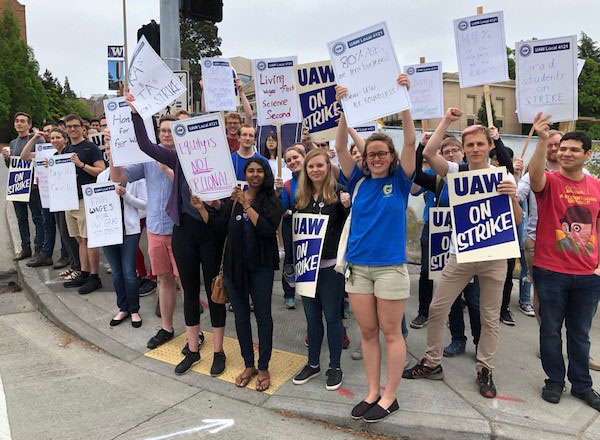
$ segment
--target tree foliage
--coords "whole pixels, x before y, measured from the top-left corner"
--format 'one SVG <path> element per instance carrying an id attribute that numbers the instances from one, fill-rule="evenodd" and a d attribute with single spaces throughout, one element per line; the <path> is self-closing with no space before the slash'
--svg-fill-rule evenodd
<path id="1" fill-rule="evenodd" d="M 593 41 L 586 33 L 582 32 L 578 48 L 578 54 L 579 58 L 585 59 L 585 64 L 578 80 L 578 91 L 579 115 L 583 117 L 591 117 L 600 119 L 600 49 L 597 42 Z M 600 123 L 591 123 L 579 122 L 576 129 L 585 131 L 594 139 L 600 139 Z"/>
<path id="2" fill-rule="evenodd" d="M 506 49 L 507 53 L 508 65 L 508 70 L 509 78 L 515 80 L 516 78 L 516 69 L 515 52 L 514 50 L 507 46 Z"/>
<path id="3" fill-rule="evenodd" d="M 482 96 L 481 104 L 477 114 L 477 123 L 482 125 L 488 128 L 487 110 L 486 112 L 485 98 L 486 97 Z M 491 102 L 491 109 L 493 124 L 496 127 L 500 128 L 498 124 L 498 120 L 496 118 L 495 114 L 495 110 L 493 105 Z"/>
<path id="4" fill-rule="evenodd" d="M 41 81 L 45 89 L 48 100 L 48 111 L 44 120 L 56 121 L 60 118 L 72 113 L 78 114 L 85 117 L 92 117 L 91 113 L 87 105 L 77 99 L 76 95 L 70 88 L 68 78 L 65 78 L 65 82 L 64 86 L 55 78 L 49 70 L 46 70 L 42 76 Z"/>

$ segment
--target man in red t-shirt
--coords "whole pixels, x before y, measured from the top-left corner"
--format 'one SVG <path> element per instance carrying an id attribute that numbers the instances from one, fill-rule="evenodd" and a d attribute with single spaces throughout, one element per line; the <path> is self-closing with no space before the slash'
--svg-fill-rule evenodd
<path id="1" fill-rule="evenodd" d="M 600 270 L 598 258 L 598 224 L 600 220 L 600 181 L 583 173 L 583 165 L 591 156 L 591 138 L 583 132 L 571 132 L 562 136 L 557 154 L 557 160 L 561 168 L 557 171 L 545 171 L 546 159 L 546 145 L 548 138 L 550 115 L 542 116 L 541 112 L 536 115 L 534 126 L 539 138 L 534 154 L 529 165 L 531 188 L 536 194 L 539 221 L 537 225 L 535 253 L 533 263 L 533 276 L 540 303 L 540 350 L 543 369 L 548 377 L 542 392 L 542 399 L 552 403 L 559 403 L 564 385 L 565 367 L 562 352 L 562 322 L 566 325 L 568 358 L 569 366 L 567 376 L 572 385 L 571 394 L 583 400 L 594 409 L 600 411 L 600 395 L 592 389 L 592 380 L 589 373 L 590 329 L 597 306 L 600 289 Z"/>

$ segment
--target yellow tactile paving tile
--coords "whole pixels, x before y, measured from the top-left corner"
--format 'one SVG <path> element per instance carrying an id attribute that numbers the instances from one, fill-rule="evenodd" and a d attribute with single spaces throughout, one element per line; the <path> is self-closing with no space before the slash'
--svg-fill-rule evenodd
<path id="1" fill-rule="evenodd" d="M 272 395 L 307 363 L 307 357 L 274 348 L 269 366 L 271 381 L 270 388 L 263 392 Z M 215 379 L 223 380 L 235 384 L 235 378 L 244 370 L 244 363 L 240 351 L 239 345 L 236 339 L 224 337 L 224 350 L 227 356 L 225 372 Z M 148 352 L 144 355 L 176 366 L 183 358 L 181 351 L 186 342 L 185 333 L 174 338 L 170 341 L 155 349 Z M 201 361 L 193 367 L 192 371 L 209 376 L 213 355 L 213 337 L 212 333 L 204 331 L 205 341 L 200 351 Z M 247 385 L 248 389 L 255 390 L 256 376 Z M 255 359 L 258 360 L 257 344 L 255 346 Z"/>

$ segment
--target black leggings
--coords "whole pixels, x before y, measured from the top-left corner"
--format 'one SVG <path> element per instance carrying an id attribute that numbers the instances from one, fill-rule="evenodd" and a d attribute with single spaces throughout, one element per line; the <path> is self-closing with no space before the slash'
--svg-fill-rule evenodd
<path id="1" fill-rule="evenodd" d="M 181 214 L 180 225 L 174 227 L 172 238 L 172 249 L 184 291 L 184 316 L 186 326 L 194 326 L 199 324 L 200 320 L 200 264 L 202 268 L 204 284 L 208 299 L 212 327 L 217 328 L 225 326 L 226 318 L 226 312 L 225 305 L 214 303 L 211 298 L 211 282 L 217 276 L 219 272 L 224 241 L 222 234 L 209 230 L 205 224 L 187 214 Z"/>

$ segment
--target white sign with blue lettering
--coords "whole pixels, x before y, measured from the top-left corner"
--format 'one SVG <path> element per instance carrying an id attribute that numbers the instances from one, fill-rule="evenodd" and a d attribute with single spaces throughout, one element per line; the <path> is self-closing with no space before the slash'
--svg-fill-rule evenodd
<path id="1" fill-rule="evenodd" d="M 317 214 L 294 213 L 292 220 L 293 244 L 293 250 L 295 273 L 295 289 L 297 293 L 303 296 L 314 298 L 316 296 L 316 292 L 322 249 L 328 222 L 329 216 Z"/>
<path id="2" fill-rule="evenodd" d="M 26 161 L 17 156 L 10 156 L 9 161 L 8 181 L 7 186 L 6 201 L 12 201 L 29 202 L 31 189 L 33 181 L 33 161 L 30 160 Z"/>
<path id="3" fill-rule="evenodd" d="M 205 101 L 205 108 L 207 112 L 224 111 L 236 111 L 236 94 L 234 80 L 232 77 L 232 68 L 230 60 L 225 58 L 201 58 L 201 64 L 203 87 L 203 94 Z"/>
<path id="4" fill-rule="evenodd" d="M 83 197 L 87 230 L 87 244 L 88 248 L 94 248 L 122 244 L 123 242 L 123 221 L 120 196 L 116 192 L 117 183 L 110 181 L 103 183 L 95 183 L 82 186 Z"/>
<path id="5" fill-rule="evenodd" d="M 520 123 L 533 123 L 537 112 L 541 111 L 545 114 L 550 114 L 552 122 L 570 121 L 578 119 L 578 82 L 577 35 L 567 37 L 528 41 L 515 43 L 516 71 L 516 91 L 518 119 Z"/>
<path id="6" fill-rule="evenodd" d="M 71 161 L 72 152 L 67 154 L 55 155 L 48 159 L 48 164 L 49 206 L 50 212 L 66 211 L 79 209 L 79 201 L 77 187 L 75 164 Z"/>
<path id="7" fill-rule="evenodd" d="M 458 60 L 460 88 L 470 87 L 500 82 L 509 80 L 503 16 L 503 11 L 483 14 L 454 20 L 453 24 L 457 56 Z"/>
<path id="8" fill-rule="evenodd" d="M 382 22 L 359 31 L 332 41 L 327 44 L 336 79 L 338 84 L 348 89 L 348 93 L 342 100 L 342 104 L 348 125 L 355 126 L 393 114 L 398 113 L 411 107 L 408 91 L 405 86 L 398 86 L 396 81 L 401 72 L 386 23 Z"/>
<path id="9" fill-rule="evenodd" d="M 477 262 L 521 257 L 514 214 L 509 196 L 498 193 L 496 187 L 507 176 L 506 167 L 492 167 L 484 169 L 447 174 L 452 224 L 452 235 L 458 263 Z"/>
<path id="10" fill-rule="evenodd" d="M 48 158 L 54 155 L 57 151 L 52 145 L 51 143 L 44 143 L 42 144 L 36 144 L 35 147 L 35 158 L 37 159 L 41 159 Z M 36 173 L 37 171 L 37 166 L 36 168 Z"/>
<path id="11" fill-rule="evenodd" d="M 429 211 L 429 280 L 440 281 L 442 271 L 448 261 L 450 254 L 450 247 L 452 231 L 451 224 L 451 208 L 447 207 L 431 207 Z"/>
<path id="12" fill-rule="evenodd" d="M 441 61 L 404 66 L 404 71 L 408 76 L 410 83 L 410 88 L 409 93 L 412 106 L 411 111 L 413 119 L 420 120 L 439 118 L 443 117 L 444 113 L 442 77 L 442 66 Z"/>

